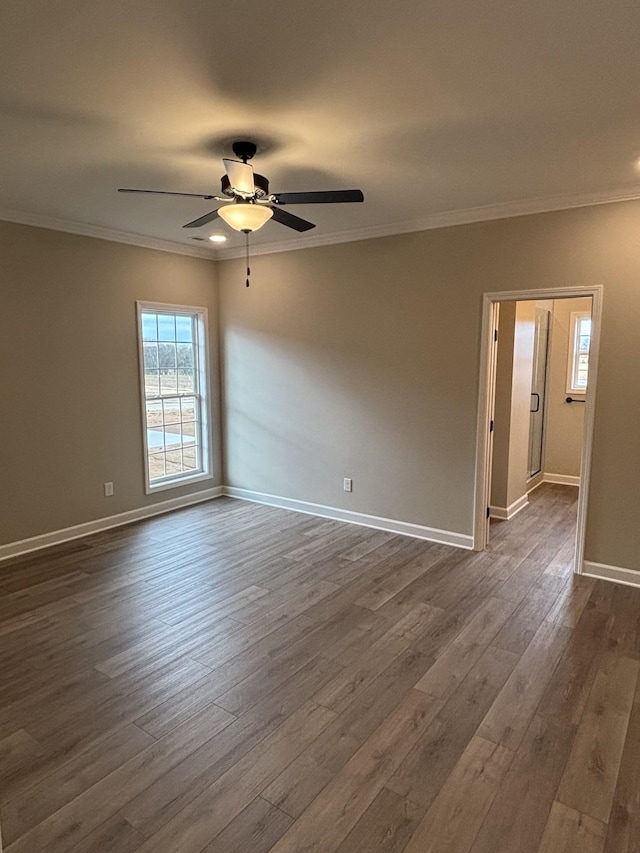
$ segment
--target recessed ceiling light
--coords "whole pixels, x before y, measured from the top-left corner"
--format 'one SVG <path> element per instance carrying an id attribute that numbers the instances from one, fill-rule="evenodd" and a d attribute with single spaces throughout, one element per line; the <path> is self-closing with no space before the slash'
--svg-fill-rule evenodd
<path id="1" fill-rule="evenodd" d="M 221 243 L 226 242 L 227 238 L 225 235 L 221 234 L 214 234 L 208 237 L 209 240 L 215 243 Z"/>

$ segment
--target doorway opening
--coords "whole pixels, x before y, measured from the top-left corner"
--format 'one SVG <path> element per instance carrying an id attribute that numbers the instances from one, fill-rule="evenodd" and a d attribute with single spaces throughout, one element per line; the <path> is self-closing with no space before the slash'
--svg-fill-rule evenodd
<path id="1" fill-rule="evenodd" d="M 584 288 L 559 288 L 484 294 L 479 404 L 478 410 L 474 548 L 483 551 L 489 542 L 491 517 L 508 520 L 528 505 L 528 495 L 544 481 L 579 486 L 574 572 L 582 573 L 597 373 L 602 295 L 602 285 Z M 579 420 L 581 448 L 576 447 L 575 425 Z M 564 363 L 559 373 L 558 359 L 564 348 Z M 572 438 L 566 422 L 574 423 Z M 567 453 L 578 456 L 567 460 Z"/>

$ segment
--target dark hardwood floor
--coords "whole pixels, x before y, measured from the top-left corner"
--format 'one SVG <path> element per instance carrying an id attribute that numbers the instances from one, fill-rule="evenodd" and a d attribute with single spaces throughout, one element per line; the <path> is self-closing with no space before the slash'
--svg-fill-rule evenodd
<path id="1" fill-rule="evenodd" d="M 6 853 L 268 853 L 628 853 L 640 851 L 640 590 L 572 576 L 576 489 L 545 484 L 533 493 L 530 506 L 511 521 L 494 524 L 490 549 L 475 553 L 225 498 L 0 564 L 0 816 Z"/>

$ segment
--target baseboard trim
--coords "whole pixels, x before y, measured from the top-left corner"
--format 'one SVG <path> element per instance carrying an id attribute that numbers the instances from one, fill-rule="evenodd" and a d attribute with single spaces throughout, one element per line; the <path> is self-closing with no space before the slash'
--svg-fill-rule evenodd
<path id="1" fill-rule="evenodd" d="M 580 487 L 580 478 L 579 476 L 550 473 L 545 472 L 543 476 L 543 482 Z"/>
<path id="2" fill-rule="evenodd" d="M 395 533 L 468 550 L 473 548 L 473 536 L 425 526 L 273 495 L 232 487 L 219 486 L 121 513 L 0 546 L 0 562 L 72 540 L 224 496 L 272 506 Z"/>
<path id="3" fill-rule="evenodd" d="M 515 501 L 508 507 L 490 506 L 490 517 L 501 520 L 510 520 L 529 504 L 528 494 L 525 494 Z"/>
<path id="4" fill-rule="evenodd" d="M 607 565 L 585 560 L 583 564 L 583 570 L 581 574 L 590 577 L 614 582 L 620 584 L 636 587 L 640 587 L 640 571 L 636 571 L 620 567 Z"/>
<path id="5" fill-rule="evenodd" d="M 299 500 L 257 492 L 240 488 L 226 486 L 223 490 L 224 495 L 234 498 L 290 510 L 395 533 L 468 550 L 473 549 L 473 536 L 432 528 L 425 526 L 327 506 Z"/>
<path id="6" fill-rule="evenodd" d="M 223 487 L 219 486 L 146 506 L 81 524 L 0 546 L 0 561 L 23 555 L 44 548 L 155 516 L 223 496 Z"/>
<path id="7" fill-rule="evenodd" d="M 527 490 L 527 495 L 529 495 L 542 485 L 544 481 L 543 477 L 541 475 L 540 479 L 532 478 L 528 481 L 526 486 Z M 532 481 L 536 480 L 536 482 Z"/>

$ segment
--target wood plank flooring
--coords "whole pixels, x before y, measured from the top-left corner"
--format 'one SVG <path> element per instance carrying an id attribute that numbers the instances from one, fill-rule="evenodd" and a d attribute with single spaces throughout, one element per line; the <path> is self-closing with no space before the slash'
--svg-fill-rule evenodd
<path id="1" fill-rule="evenodd" d="M 226 498 L 0 563 L 0 818 L 6 853 L 487 853 L 639 853 L 640 843 L 640 590 L 572 576 L 577 490 L 547 483 L 532 494 L 530 506 L 511 521 L 494 523 L 490 548 L 480 554 Z"/>

